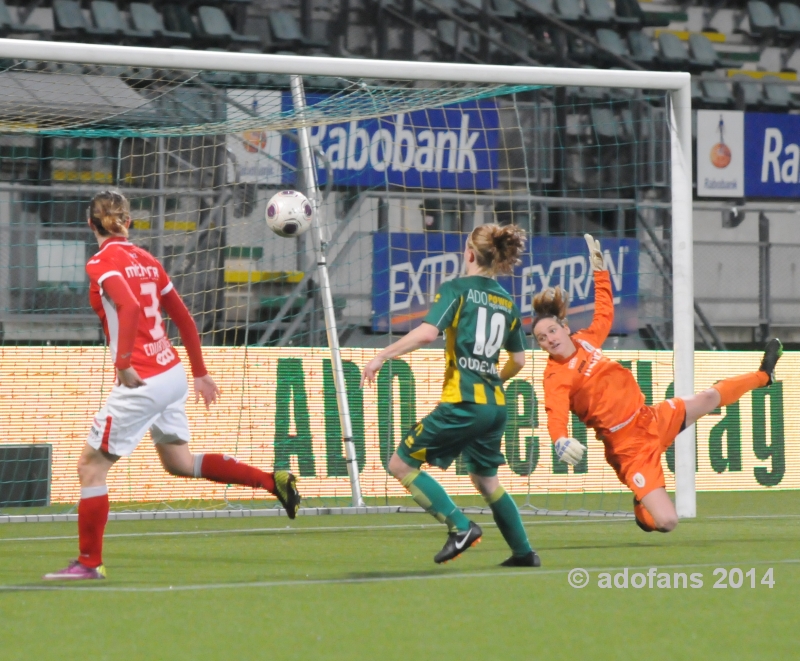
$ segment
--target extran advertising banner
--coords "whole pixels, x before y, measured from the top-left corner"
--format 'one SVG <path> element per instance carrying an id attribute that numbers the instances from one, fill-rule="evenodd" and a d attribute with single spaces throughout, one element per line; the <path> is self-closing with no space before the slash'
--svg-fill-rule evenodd
<path id="1" fill-rule="evenodd" d="M 377 233 L 373 235 L 373 330 L 380 332 L 406 332 L 417 326 L 424 317 L 440 285 L 459 276 L 463 267 L 463 254 L 467 233 Z M 532 317 L 532 301 L 535 294 L 545 288 L 558 285 L 568 291 L 571 301 L 568 320 L 574 330 L 590 325 L 594 306 L 594 287 L 584 239 L 580 237 L 532 237 L 512 276 L 498 278 L 499 282 L 511 293 L 522 315 L 524 325 L 529 328 Z M 638 329 L 638 241 L 634 239 L 604 239 L 602 243 L 606 268 L 610 271 L 615 305 L 614 333 L 635 333 Z"/>
<path id="2" fill-rule="evenodd" d="M 389 116 L 316 126 L 310 129 L 311 147 L 325 154 L 325 159 L 317 158 L 319 185 L 327 185 L 329 176 L 326 159 L 335 185 L 371 187 L 393 185 L 415 188 L 474 190 L 491 189 L 497 187 L 498 171 L 499 115 L 494 101 L 486 100 L 451 105 L 446 107 L 399 113 Z M 283 136 L 283 160 L 295 167 L 298 162 L 298 144 L 288 136 Z M 311 93 L 306 99 L 310 106 L 330 97 Z M 285 168 L 285 183 L 290 186 L 295 180 L 294 171 Z"/>
<path id="3" fill-rule="evenodd" d="M 746 113 L 738 111 L 710 111 L 699 110 L 697 114 L 697 196 L 740 198 L 749 197 L 800 198 L 800 116 L 784 114 L 758 113 Z"/>

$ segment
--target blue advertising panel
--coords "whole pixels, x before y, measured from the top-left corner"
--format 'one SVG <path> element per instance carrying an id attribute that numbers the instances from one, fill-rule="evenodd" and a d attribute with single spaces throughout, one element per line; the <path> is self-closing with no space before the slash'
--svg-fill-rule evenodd
<path id="1" fill-rule="evenodd" d="M 451 105 L 446 107 L 399 113 L 385 117 L 315 126 L 309 130 L 312 147 L 320 147 L 331 167 L 334 185 L 370 187 L 392 185 L 417 188 L 472 190 L 491 189 L 497 187 L 498 171 L 499 118 L 496 104 L 492 99 Z M 298 160 L 297 143 L 284 135 L 282 142 L 282 159 L 296 167 Z M 320 185 L 327 184 L 328 174 L 322 159 L 316 158 Z M 292 185 L 295 178 L 294 170 L 284 168 L 285 184 Z M 311 106 L 330 96 L 310 94 L 306 99 Z"/>
<path id="2" fill-rule="evenodd" d="M 744 125 L 745 171 L 745 196 L 750 197 L 800 198 L 800 117 L 796 115 L 760 113 L 746 113 Z"/>
<path id="3" fill-rule="evenodd" d="M 406 332 L 417 326 L 426 313 L 437 290 L 442 283 L 458 277 L 463 268 L 463 252 L 468 233 L 377 233 L 373 235 L 373 330 L 379 332 Z M 516 267 L 512 276 L 498 278 L 499 282 L 512 294 L 528 331 L 532 320 L 532 297 L 546 287 L 559 285 L 570 293 L 569 321 L 571 329 L 576 330 L 590 325 L 594 306 L 594 289 L 585 240 L 579 237 L 535 237 L 530 239 L 521 264 Z M 611 332 L 620 334 L 635 333 L 638 329 L 638 241 L 634 239 L 605 239 L 601 240 L 606 268 L 610 271 L 616 314 Z"/>

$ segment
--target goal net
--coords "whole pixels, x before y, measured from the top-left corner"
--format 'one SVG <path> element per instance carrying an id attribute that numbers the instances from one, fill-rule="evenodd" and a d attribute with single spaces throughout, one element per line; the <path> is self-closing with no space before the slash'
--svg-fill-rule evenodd
<path id="1" fill-rule="evenodd" d="M 359 506 L 401 509 L 414 503 L 387 471 L 388 459 L 409 428 L 434 407 L 441 391 L 444 359 L 441 342 L 385 364 L 374 388 L 359 388 L 360 371 L 372 355 L 421 322 L 439 285 L 460 275 L 466 234 L 483 222 L 516 223 L 530 236 L 522 263 L 502 283 L 514 296 L 529 329 L 533 294 L 547 286 L 561 285 L 571 293 L 570 326 L 576 330 L 591 322 L 594 293 L 582 235 L 589 231 L 600 240 L 613 285 L 616 321 L 604 348 L 633 372 L 649 403 L 692 391 L 695 316 L 691 290 L 691 195 L 687 76 L 675 74 L 422 64 L 57 44 L 0 40 L 0 395 L 0 515 L 70 513 L 80 494 L 74 468 L 94 415 L 113 384 L 113 368 L 88 299 L 84 263 L 98 249 L 86 224 L 86 205 L 97 191 L 112 187 L 129 197 L 133 219 L 131 239 L 161 260 L 196 319 L 209 369 L 224 393 L 209 413 L 189 399 L 194 452 L 224 452 L 266 469 L 292 469 L 298 476 L 308 513 Z M 508 422 L 500 480 L 527 512 L 628 513 L 631 496 L 604 461 L 603 445 L 573 416 L 570 433 L 589 447 L 583 463 L 571 469 L 556 460 L 547 431 L 542 386 L 545 355 L 532 347 L 525 370 L 507 385 Z M 160 467 L 148 435 L 134 454 L 118 462 L 108 478 L 113 512 L 268 513 L 275 503 L 250 489 L 170 477 Z M 266 201 L 283 188 L 305 192 L 317 208 L 315 228 L 296 238 L 280 238 L 265 226 Z M 685 433 L 664 460 L 669 490 L 683 473 L 678 510 L 687 517 L 694 513 L 694 437 Z M 481 505 L 460 460 L 447 472 L 434 475 L 465 507 Z M 699 336 L 712 347 L 715 338 L 699 325 Z"/>

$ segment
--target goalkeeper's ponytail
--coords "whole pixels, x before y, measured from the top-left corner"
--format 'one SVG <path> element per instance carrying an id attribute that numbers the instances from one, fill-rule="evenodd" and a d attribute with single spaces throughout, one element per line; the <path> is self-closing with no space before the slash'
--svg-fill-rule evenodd
<path id="1" fill-rule="evenodd" d="M 549 318 L 554 318 L 562 327 L 565 323 L 569 300 L 569 295 L 562 287 L 550 287 L 536 294 L 533 299 L 533 305 L 534 317 L 532 327 L 534 330 L 539 321 Z"/>
<path id="2" fill-rule="evenodd" d="M 468 245 L 475 253 L 477 264 L 491 275 L 502 274 L 510 274 L 514 266 L 520 263 L 520 256 L 524 249 L 525 239 L 525 231 L 514 225 L 501 226 L 493 223 L 479 226 L 472 231 L 468 240 Z"/>

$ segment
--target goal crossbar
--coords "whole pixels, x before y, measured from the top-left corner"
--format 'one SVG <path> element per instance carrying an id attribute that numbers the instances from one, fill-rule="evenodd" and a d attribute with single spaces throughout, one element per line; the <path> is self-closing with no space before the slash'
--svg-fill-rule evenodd
<path id="1" fill-rule="evenodd" d="M 0 39 L 0 58 L 116 66 L 128 66 L 186 70 L 235 71 L 249 73 L 280 74 L 462 83 L 623 88 L 667 91 L 669 100 L 669 127 L 671 142 L 672 260 L 673 320 L 675 397 L 688 396 L 694 393 L 694 320 L 692 218 L 691 78 L 689 73 L 561 68 L 397 61 L 266 54 L 233 53 L 8 39 Z M 684 518 L 696 516 L 694 426 L 681 433 L 676 441 L 676 496 L 678 515 Z"/>

